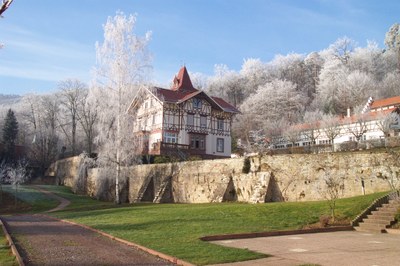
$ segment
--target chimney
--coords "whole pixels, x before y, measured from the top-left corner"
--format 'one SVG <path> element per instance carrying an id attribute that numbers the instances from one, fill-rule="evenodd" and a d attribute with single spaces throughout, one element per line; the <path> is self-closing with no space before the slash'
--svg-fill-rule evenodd
<path id="1" fill-rule="evenodd" d="M 347 108 L 347 117 L 350 117 L 351 115 L 350 108 Z"/>

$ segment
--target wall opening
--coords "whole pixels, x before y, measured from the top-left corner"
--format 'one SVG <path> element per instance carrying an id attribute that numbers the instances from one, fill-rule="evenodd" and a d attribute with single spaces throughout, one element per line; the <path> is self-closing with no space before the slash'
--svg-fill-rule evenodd
<path id="1" fill-rule="evenodd" d="M 276 181 L 274 176 L 272 172 L 270 178 L 268 185 L 266 194 L 264 202 L 280 202 L 284 201 L 284 199 L 282 195 L 282 193 L 277 182 Z"/>
<path id="2" fill-rule="evenodd" d="M 232 177 L 230 177 L 229 182 L 226 189 L 223 197 L 222 202 L 233 202 L 237 201 L 237 194 Z"/>

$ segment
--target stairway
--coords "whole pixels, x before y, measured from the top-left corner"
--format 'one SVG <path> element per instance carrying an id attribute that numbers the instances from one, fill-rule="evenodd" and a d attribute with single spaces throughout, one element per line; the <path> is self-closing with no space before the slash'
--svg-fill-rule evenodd
<path id="1" fill-rule="evenodd" d="M 387 228 L 391 226 L 395 222 L 395 218 L 394 218 L 400 207 L 400 201 L 396 200 L 389 200 L 389 203 L 384 204 L 380 207 L 379 207 L 369 215 L 360 222 L 358 226 L 354 227 L 356 231 L 373 232 L 385 233 Z"/>
<path id="2" fill-rule="evenodd" d="M 149 184 L 152 180 L 153 177 L 152 176 L 148 176 L 147 178 L 140 189 L 138 193 L 138 194 L 137 198 L 132 202 L 137 203 L 141 202 L 142 199 L 147 189 Z"/>
<path id="3" fill-rule="evenodd" d="M 170 184 L 171 184 L 171 180 L 172 178 L 173 177 L 169 176 L 165 178 L 164 179 L 161 184 L 159 190 L 157 192 L 153 201 L 155 203 L 161 203 L 162 200 L 165 192 Z"/>

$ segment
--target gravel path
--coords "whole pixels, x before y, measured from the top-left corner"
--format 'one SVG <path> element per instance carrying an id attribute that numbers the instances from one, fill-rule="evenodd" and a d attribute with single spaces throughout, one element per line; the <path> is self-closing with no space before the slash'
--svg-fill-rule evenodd
<path id="1" fill-rule="evenodd" d="M 25 215 L 5 216 L 1 218 L 6 224 L 9 232 L 12 236 L 19 251 L 24 259 L 25 265 L 95 265 L 173 265 L 172 263 L 125 244 L 121 243 L 79 226 L 70 224 L 47 216 L 38 214 L 39 215 Z M 64 206 L 68 202 L 60 201 Z"/>

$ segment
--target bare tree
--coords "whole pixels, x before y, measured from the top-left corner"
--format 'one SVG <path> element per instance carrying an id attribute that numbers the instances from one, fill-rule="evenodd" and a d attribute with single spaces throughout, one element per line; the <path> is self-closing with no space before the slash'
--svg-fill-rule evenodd
<path id="1" fill-rule="evenodd" d="M 292 147 L 296 145 L 294 144 L 300 139 L 300 135 L 302 131 L 299 125 L 290 125 L 290 126 L 284 129 L 283 135 L 286 140 L 290 143 Z"/>
<path id="2" fill-rule="evenodd" d="M 379 166 L 378 168 L 379 170 L 377 174 L 377 177 L 384 180 L 388 183 L 389 187 L 392 191 L 398 191 L 400 188 L 400 153 L 391 148 L 387 149 L 387 153 L 388 155 L 386 159 L 386 163 Z"/>
<path id="3" fill-rule="evenodd" d="M 316 141 L 322 133 L 321 125 L 321 121 L 323 116 L 322 112 L 318 111 L 313 111 L 305 112 L 303 119 L 304 122 L 302 134 L 310 143 L 311 145 L 316 144 Z"/>
<path id="4" fill-rule="evenodd" d="M 338 175 L 336 175 L 329 170 L 328 169 L 325 171 L 324 180 L 324 188 L 321 188 L 321 192 L 323 196 L 328 202 L 331 214 L 331 218 L 334 223 L 335 221 L 336 215 L 335 210 L 336 212 L 336 203 L 339 198 L 343 195 L 344 189 L 344 178 Z"/>
<path id="5" fill-rule="evenodd" d="M 65 121 L 59 121 L 60 127 L 64 133 L 67 139 L 70 144 L 73 156 L 76 155 L 76 134 L 78 122 L 78 112 L 82 103 L 82 100 L 87 92 L 86 84 L 76 79 L 67 79 L 59 83 L 58 88 L 61 90 L 60 95 L 60 101 L 61 105 L 64 109 Z M 70 132 L 67 131 L 68 127 L 70 127 Z"/>
<path id="6" fill-rule="evenodd" d="M 99 104 L 97 99 L 89 100 L 86 92 L 83 97 L 79 106 L 77 114 L 78 120 L 81 125 L 85 135 L 87 151 L 89 155 L 93 152 L 93 144 L 95 136 L 95 128 L 98 121 L 98 108 Z"/>
<path id="7" fill-rule="evenodd" d="M 104 42 L 101 44 L 96 44 L 96 49 L 97 65 L 95 69 L 95 82 L 96 87 L 91 90 L 99 100 L 99 126 L 97 139 L 100 151 L 99 157 L 100 161 L 108 165 L 113 164 L 116 168 L 115 188 L 116 187 L 115 203 L 120 204 L 120 190 L 119 183 L 121 172 L 121 166 L 128 163 L 133 154 L 132 151 L 134 144 L 132 129 L 134 117 L 128 115 L 126 111 L 130 103 L 142 84 L 150 67 L 150 57 L 147 51 L 147 46 L 150 40 L 151 33 L 149 32 L 143 37 L 139 37 L 133 33 L 136 22 L 136 18 L 133 14 L 127 17 L 120 11 L 113 17 L 109 17 L 104 27 Z"/>
<path id="8" fill-rule="evenodd" d="M 388 114 L 383 111 L 377 112 L 376 115 L 376 125 L 380 131 L 384 134 L 385 137 L 389 136 L 391 131 L 394 129 L 400 129 L 400 117 L 398 111 L 398 110 L 395 111 Z"/>
<path id="9" fill-rule="evenodd" d="M 333 115 L 323 115 L 323 117 L 321 123 L 321 128 L 323 132 L 328 139 L 329 141 L 332 145 L 332 151 L 334 148 L 334 139 L 340 135 L 341 133 L 341 124 L 339 118 Z"/>
<path id="10" fill-rule="evenodd" d="M 2 0 L 2 2 L 0 6 L 0 17 L 2 17 L 2 15 L 9 7 L 13 1 L 14 0 Z"/>
<path id="11" fill-rule="evenodd" d="M 360 114 L 352 117 L 349 117 L 345 119 L 345 128 L 346 126 L 348 132 L 354 136 L 357 142 L 361 140 L 363 135 L 369 131 L 370 130 L 366 114 Z"/>
<path id="12" fill-rule="evenodd" d="M 28 95 L 23 98 L 24 111 L 23 117 L 29 130 L 29 137 L 31 138 L 30 151 L 29 155 L 32 161 L 38 164 L 43 172 L 48 166 L 52 162 L 56 159 L 58 140 L 58 134 L 57 130 L 58 126 L 57 119 L 59 108 L 58 98 L 54 95 L 47 95 L 43 96 L 35 95 Z"/>

